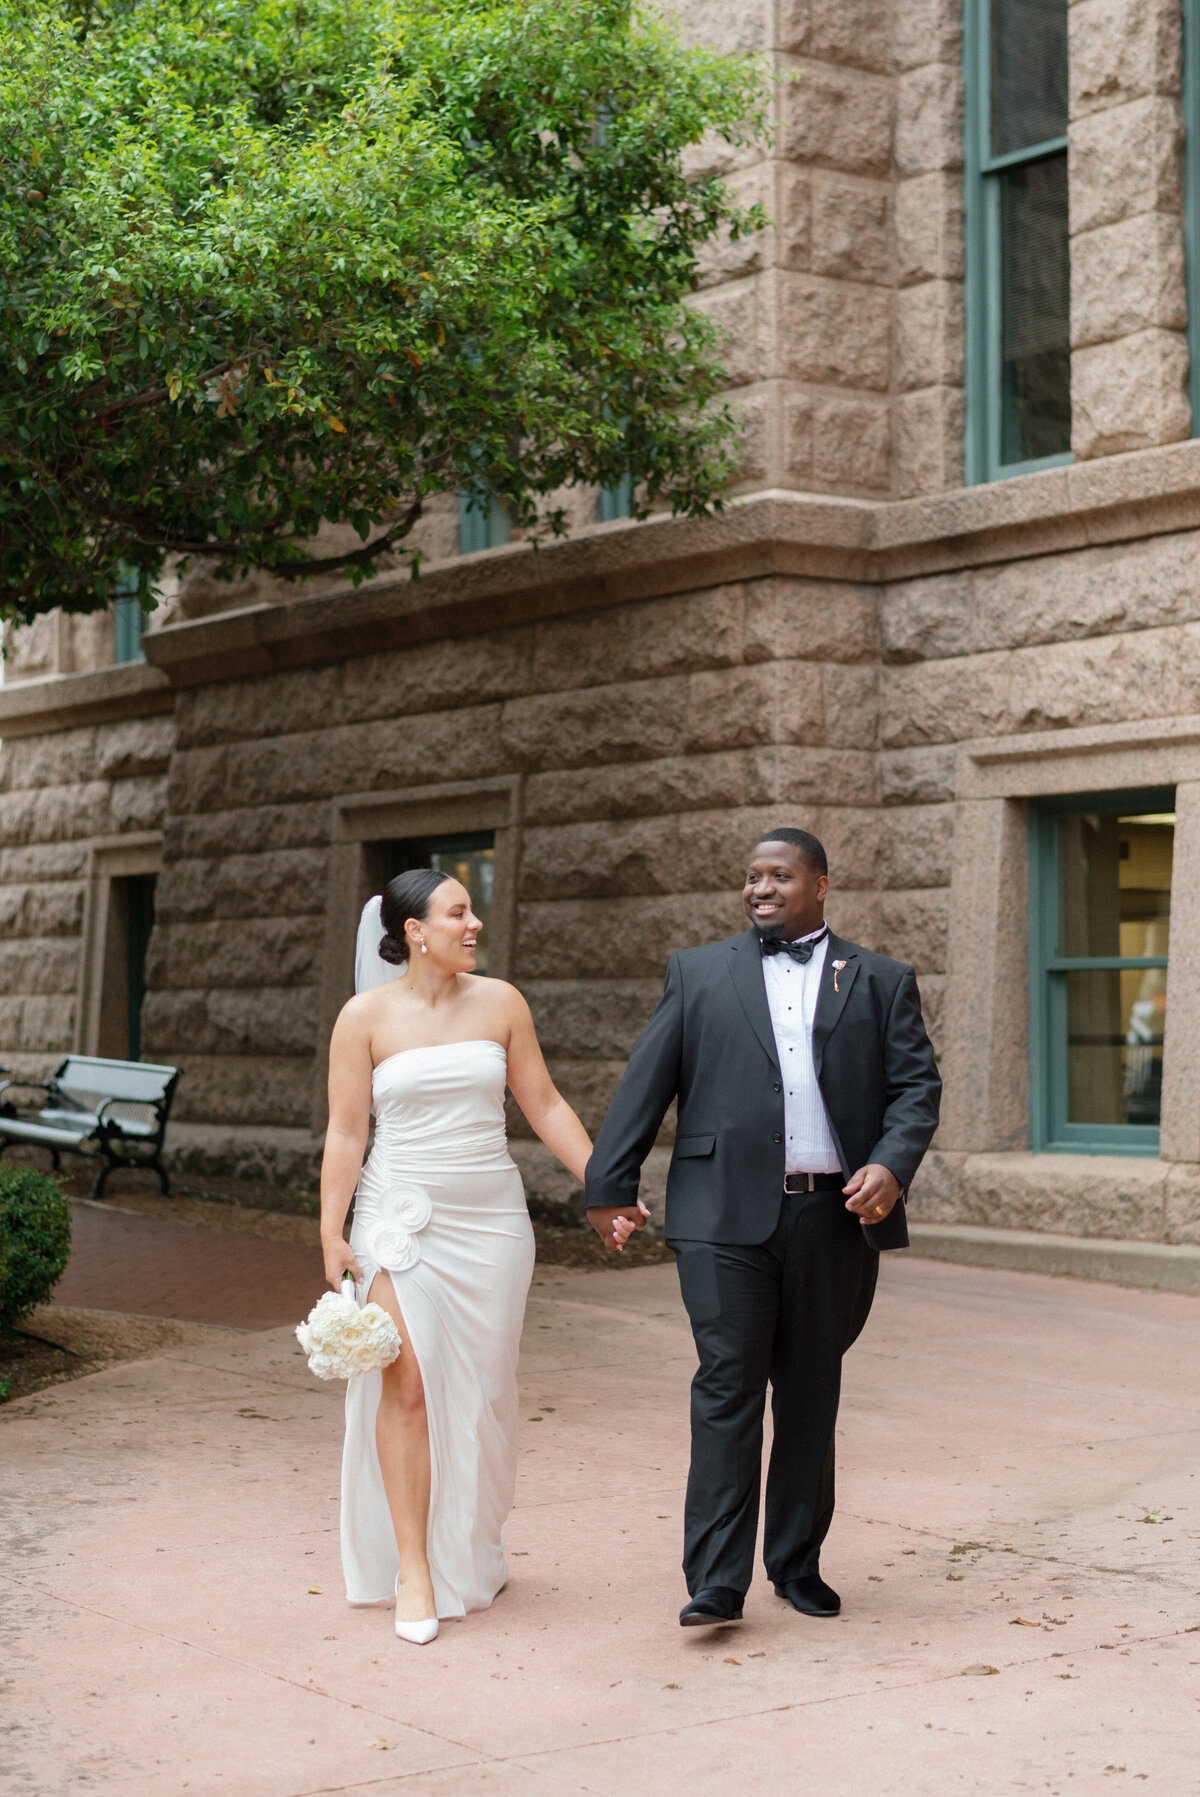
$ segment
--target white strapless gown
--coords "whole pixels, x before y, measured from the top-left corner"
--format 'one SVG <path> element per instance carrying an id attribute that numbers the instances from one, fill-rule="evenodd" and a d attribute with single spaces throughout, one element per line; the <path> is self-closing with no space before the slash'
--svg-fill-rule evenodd
<path id="1" fill-rule="evenodd" d="M 506 1051 L 494 1041 L 478 1040 L 403 1051 L 382 1061 L 373 1072 L 374 1143 L 358 1184 L 350 1241 L 364 1273 L 360 1303 L 379 1269 L 389 1271 L 424 1385 L 432 1468 L 428 1550 L 438 1617 L 451 1618 L 489 1606 L 507 1579 L 501 1531 L 514 1497 L 518 1434 L 517 1359 L 535 1248 L 521 1178 L 508 1153 L 504 1117 Z M 393 1599 L 398 1559 L 374 1438 L 382 1375 L 376 1372 L 349 1380 L 342 1476 L 341 1541 L 348 1600 L 359 1605 Z"/>

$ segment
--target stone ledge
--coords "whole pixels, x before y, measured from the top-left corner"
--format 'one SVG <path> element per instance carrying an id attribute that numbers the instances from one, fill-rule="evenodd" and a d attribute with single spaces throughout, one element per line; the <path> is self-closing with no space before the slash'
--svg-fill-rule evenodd
<path id="1" fill-rule="evenodd" d="M 174 700 L 166 673 L 147 662 L 133 662 L 82 673 L 53 675 L 0 686 L 0 737 L 9 739 L 172 711 Z"/>
<path id="2" fill-rule="evenodd" d="M 1200 1247 L 1138 1241 L 1102 1240 L 1074 1236 L 956 1224 L 923 1223 L 910 1219 L 911 1253 L 922 1258 L 1007 1270 L 1072 1276 L 1137 1287 L 1200 1295 Z"/>
<path id="3" fill-rule="evenodd" d="M 662 597 L 733 581 L 780 576 L 874 583 L 1200 527 L 1200 440 L 912 500 L 872 502 L 770 489 L 735 499 L 720 513 L 700 519 L 661 517 L 591 527 L 568 540 L 539 547 L 515 544 L 430 566 L 418 582 L 401 573 L 384 576 L 356 591 L 332 582 L 283 604 L 258 604 L 164 627 L 145 638 L 146 656 L 177 687 L 289 668 Z"/>

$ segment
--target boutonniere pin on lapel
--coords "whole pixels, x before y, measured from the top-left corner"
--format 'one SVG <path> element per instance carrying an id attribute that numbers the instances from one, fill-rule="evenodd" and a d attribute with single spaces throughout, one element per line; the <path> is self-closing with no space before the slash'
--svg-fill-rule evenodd
<path id="1" fill-rule="evenodd" d="M 838 980 L 838 974 L 846 968 L 847 962 L 843 959 L 833 961 L 832 966 L 834 977 L 834 989 L 835 993 L 839 993 Z"/>

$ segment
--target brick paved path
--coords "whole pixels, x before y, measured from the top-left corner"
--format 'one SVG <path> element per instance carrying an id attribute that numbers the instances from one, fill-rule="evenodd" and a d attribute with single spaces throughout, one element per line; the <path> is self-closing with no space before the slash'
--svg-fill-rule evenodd
<path id="1" fill-rule="evenodd" d="M 101 1207 L 82 1201 L 72 1202 L 73 1250 L 65 1273 L 55 1291 L 54 1302 L 67 1306 L 131 1313 L 256 1331 L 302 1320 L 325 1288 L 318 1251 L 312 1248 Z"/>

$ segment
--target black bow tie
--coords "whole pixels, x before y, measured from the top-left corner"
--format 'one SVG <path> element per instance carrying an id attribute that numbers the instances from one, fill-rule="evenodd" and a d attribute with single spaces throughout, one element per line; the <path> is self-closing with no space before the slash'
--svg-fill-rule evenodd
<path id="1" fill-rule="evenodd" d="M 762 956 L 771 956 L 782 953 L 787 955 L 800 964 L 806 964 L 811 958 L 816 947 L 827 938 L 829 931 L 825 930 L 810 940 L 790 943 L 778 939 L 760 938 Z"/>

